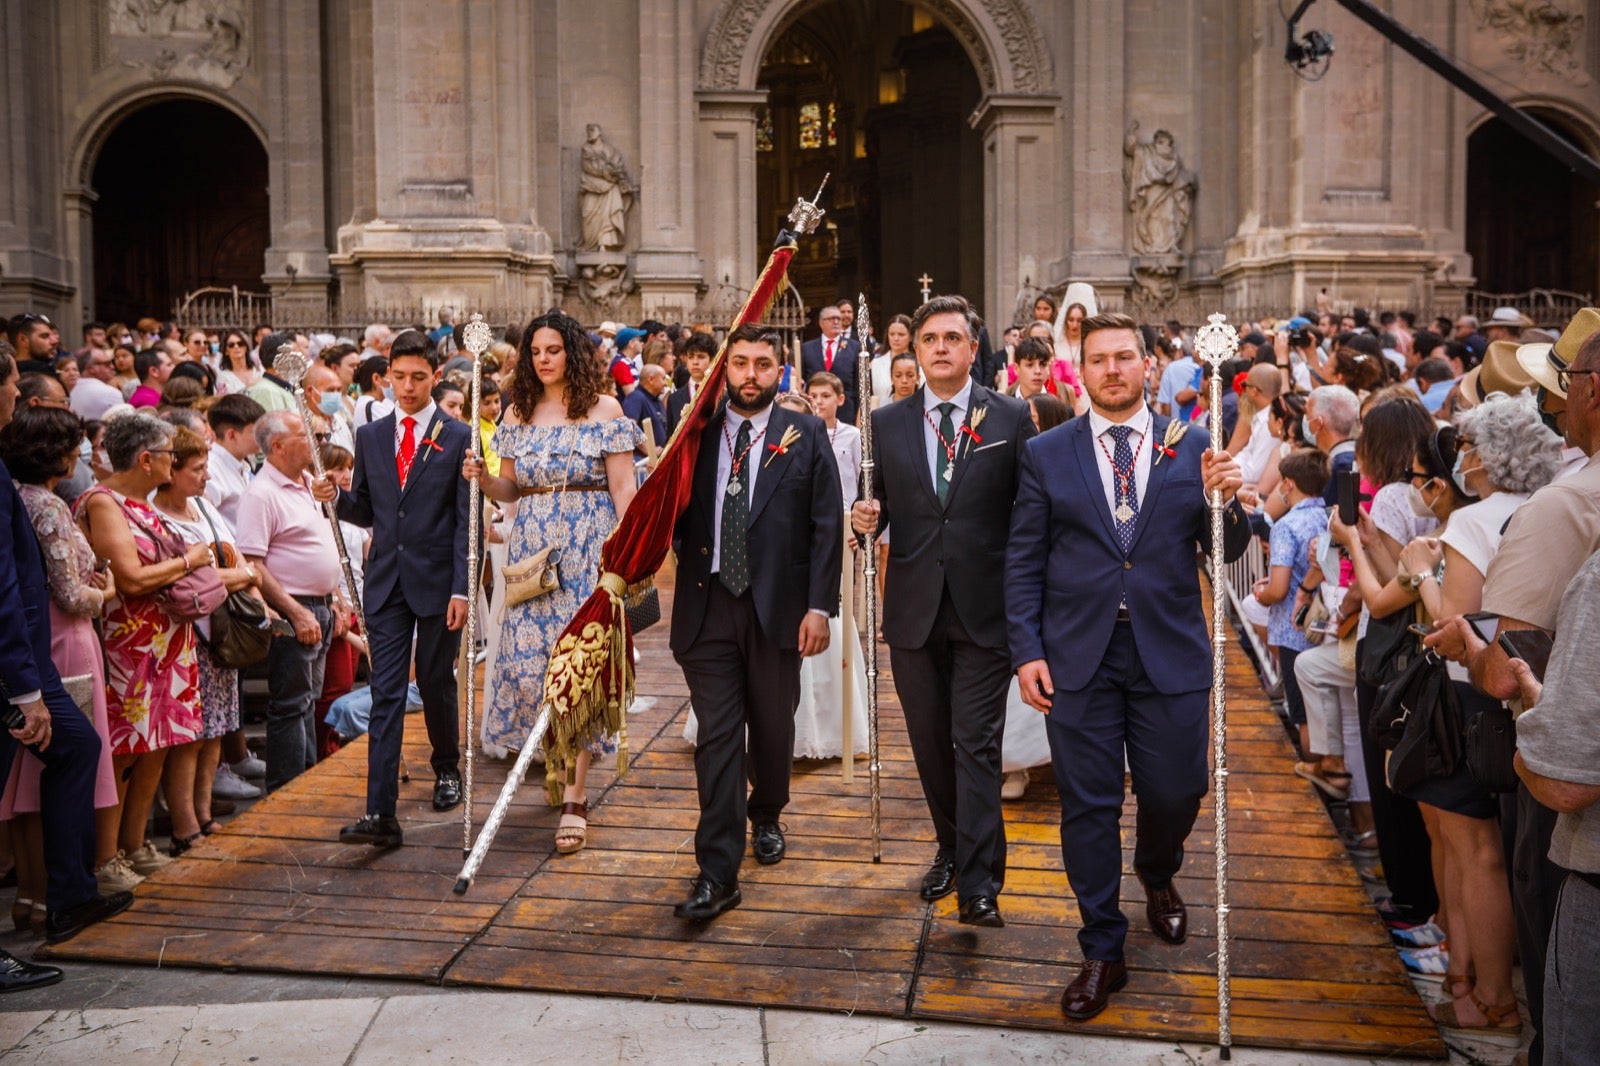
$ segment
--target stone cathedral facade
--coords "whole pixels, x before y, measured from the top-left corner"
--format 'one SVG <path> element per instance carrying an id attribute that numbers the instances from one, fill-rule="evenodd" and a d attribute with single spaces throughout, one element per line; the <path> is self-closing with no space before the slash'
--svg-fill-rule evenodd
<path id="1" fill-rule="evenodd" d="M 783 213 L 827 174 L 828 227 L 804 250 L 795 279 L 808 305 L 865 290 L 890 313 L 915 306 L 919 276 L 972 297 L 991 319 L 1009 318 L 1030 293 L 1089 281 L 1109 304 L 1260 309 L 1349 304 L 1433 309 L 1459 305 L 1469 291 L 1600 290 L 1600 194 L 1331 1 L 1315 4 L 1300 25 L 1330 32 L 1337 50 L 1324 66 L 1297 74 L 1283 58 L 1289 34 L 1276 0 L 18 0 L 0 5 L 5 166 L 0 172 L 0 309 L 55 313 L 70 338 L 81 319 L 166 314 L 182 295 L 210 286 L 267 294 L 281 323 L 382 307 L 568 308 L 584 318 L 688 317 L 752 281 Z M 1600 154 L 1600 3 L 1589 0 L 1384 0 L 1383 8 L 1591 155 Z"/>

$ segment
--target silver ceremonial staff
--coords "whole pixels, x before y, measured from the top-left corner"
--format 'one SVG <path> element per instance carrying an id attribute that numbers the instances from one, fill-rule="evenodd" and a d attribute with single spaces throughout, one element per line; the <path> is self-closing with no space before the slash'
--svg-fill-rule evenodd
<path id="1" fill-rule="evenodd" d="M 868 711 L 869 772 L 871 807 L 871 842 L 873 863 L 881 862 L 881 806 L 877 683 L 878 671 L 877 633 L 878 625 L 876 538 L 867 536 L 864 540 L 863 580 L 865 585 L 864 610 L 867 648 L 865 664 L 866 692 Z M 872 503 L 874 472 L 872 414 L 872 357 L 870 351 L 870 319 L 865 293 L 860 293 L 854 331 L 861 349 L 858 358 L 858 405 L 862 460 L 862 500 Z M 845 750 L 844 759 L 853 759 L 853 753 Z"/>
<path id="2" fill-rule="evenodd" d="M 472 841 L 474 761 L 477 741 L 474 728 L 478 689 L 475 674 L 478 607 L 481 589 L 481 563 L 479 545 L 480 521 L 482 507 L 481 480 L 474 478 L 469 481 L 469 505 L 467 561 L 468 570 L 467 611 L 459 672 L 464 681 L 465 739 L 465 758 L 463 788 L 463 856 L 471 854 Z M 482 356 L 492 341 L 491 330 L 480 313 L 474 312 L 463 330 L 463 345 L 472 358 L 470 405 L 471 452 L 481 455 L 481 414 Z"/>
<path id="3" fill-rule="evenodd" d="M 1227 852 L 1227 772 L 1225 707 L 1226 597 L 1218 585 L 1226 579 L 1224 537 L 1224 504 L 1220 488 L 1210 492 L 1211 542 L 1212 645 L 1213 657 L 1212 718 L 1214 757 L 1214 790 L 1216 885 L 1218 1040 L 1222 1060 L 1231 1059 L 1230 963 L 1229 958 Z M 1238 354 L 1237 330 L 1226 323 L 1226 316 L 1220 312 L 1209 315 L 1208 324 L 1199 329 L 1194 345 L 1196 355 L 1212 368 L 1208 405 L 1213 450 L 1224 446 L 1219 440 L 1222 399 L 1222 366 Z"/>
<path id="4" fill-rule="evenodd" d="M 308 359 L 291 344 L 283 344 L 277 351 L 273 359 L 272 373 L 291 385 L 309 447 L 314 474 L 319 480 L 326 475 L 312 427 L 312 413 L 307 402 L 302 382 L 309 369 Z M 361 627 L 362 647 L 370 665 L 370 635 L 365 620 L 363 604 L 337 514 L 337 496 L 322 506 L 330 524 L 346 587 Z"/>

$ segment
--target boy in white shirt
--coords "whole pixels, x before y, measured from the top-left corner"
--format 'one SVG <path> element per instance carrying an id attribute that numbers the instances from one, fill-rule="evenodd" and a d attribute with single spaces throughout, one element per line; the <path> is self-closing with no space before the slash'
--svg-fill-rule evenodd
<path id="1" fill-rule="evenodd" d="M 851 424 L 838 422 L 838 413 L 845 401 L 844 387 L 840 378 L 828 372 L 817 372 L 807 382 L 807 394 L 817 415 L 824 421 L 839 470 L 843 505 L 847 510 L 858 497 L 862 455 L 860 431 Z"/>

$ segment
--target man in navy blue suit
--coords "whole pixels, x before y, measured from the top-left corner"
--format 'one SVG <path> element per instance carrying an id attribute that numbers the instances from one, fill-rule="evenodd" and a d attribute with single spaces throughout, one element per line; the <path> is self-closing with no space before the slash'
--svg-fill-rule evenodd
<path id="1" fill-rule="evenodd" d="M 341 842 L 390 847 L 403 843 L 397 815 L 399 761 L 414 633 L 417 684 L 422 696 L 435 776 L 433 810 L 444 812 L 462 802 L 457 701 L 453 669 L 467 612 L 468 481 L 457 476 L 467 451 L 473 448 L 473 430 L 440 412 L 431 395 L 439 376 L 437 350 L 420 331 L 406 330 L 391 345 L 388 377 L 395 394 L 395 411 L 358 429 L 352 490 L 343 493 L 326 477 L 315 482 L 314 495 L 323 502 L 336 499 L 340 519 L 373 529 L 363 597 L 371 661 L 373 703 L 370 728 L 366 816 L 340 833 Z"/>
<path id="2" fill-rule="evenodd" d="M 838 306 L 829 304 L 819 311 L 818 323 L 823 335 L 803 343 L 801 355 L 801 381 L 809 381 L 814 374 L 827 371 L 840 378 L 844 386 L 844 401 L 838 413 L 839 420 L 852 424 L 856 423 L 857 387 L 857 367 L 860 345 L 855 339 L 843 334 L 843 314 Z"/>
<path id="3" fill-rule="evenodd" d="M 133 901 L 129 892 L 100 896 L 94 875 L 94 780 L 102 744 L 90 721 L 68 696 L 50 656 L 51 634 L 46 569 L 32 522 L 5 466 L 0 461 L 0 604 L 7 605 L 0 612 L 0 697 L 7 722 L 0 732 L 0 780 L 7 776 L 13 758 L 38 758 L 44 765 L 39 784 L 47 879 L 47 938 L 53 943 L 66 940 L 88 925 L 124 910 Z M 42 986 L 61 980 L 59 968 L 27 964 L 0 950 L 0 993 Z M 10 423 L 18 396 L 16 367 L 9 354 L 0 353 L 0 428 Z"/>
<path id="4" fill-rule="evenodd" d="M 1061 839 L 1065 866 L 1080 908 L 1083 967 L 1063 995 L 1062 1011 L 1072 1019 L 1092 1018 L 1127 981 L 1122 955 L 1128 923 L 1119 906 L 1122 864 L 1120 828 L 1125 758 L 1139 802 L 1133 868 L 1144 886 L 1151 929 L 1165 943 L 1182 943 L 1187 934 L 1186 910 L 1173 882 L 1207 785 L 1207 734 L 1212 657 L 1198 579 L 1195 545 L 1210 549 L 1209 489 L 1220 489 L 1230 501 L 1224 524 L 1227 558 L 1241 556 L 1251 540 L 1247 520 L 1233 496 L 1241 482 L 1237 464 L 1225 450 L 1213 453 L 1205 429 L 1169 430 L 1171 420 L 1153 414 L 1144 402 L 1147 355 L 1134 321 L 1123 314 L 1091 316 L 1083 325 L 1083 376 L 1091 412 L 1030 441 L 1024 454 L 1005 567 L 1008 640 L 1025 702 L 1048 716 L 1047 728 L 1062 805 Z"/>

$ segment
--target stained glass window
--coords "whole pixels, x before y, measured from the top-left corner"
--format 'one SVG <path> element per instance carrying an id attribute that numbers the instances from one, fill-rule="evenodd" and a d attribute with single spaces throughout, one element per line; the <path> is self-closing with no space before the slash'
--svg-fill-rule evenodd
<path id="1" fill-rule="evenodd" d="M 804 149 L 816 149 L 823 146 L 824 140 L 821 105 L 816 102 L 801 104 L 799 111 L 799 148 Z"/>
<path id="2" fill-rule="evenodd" d="M 774 149 L 773 140 L 774 130 L 771 109 L 763 107 L 758 113 L 756 136 L 756 145 L 758 152 L 770 152 Z"/>
<path id="3" fill-rule="evenodd" d="M 830 102 L 828 105 L 826 135 L 826 142 L 829 147 L 833 147 L 837 145 L 836 117 L 836 108 L 834 103 Z"/>

